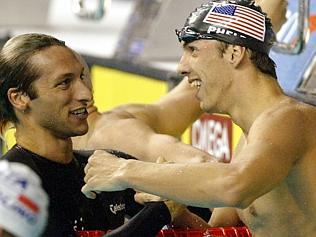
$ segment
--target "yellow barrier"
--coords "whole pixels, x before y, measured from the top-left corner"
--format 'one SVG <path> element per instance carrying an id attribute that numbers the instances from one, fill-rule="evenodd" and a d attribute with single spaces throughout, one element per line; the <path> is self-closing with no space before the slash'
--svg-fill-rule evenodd
<path id="1" fill-rule="evenodd" d="M 94 92 L 94 98 L 96 106 L 98 107 L 100 111 L 105 111 L 122 104 L 131 103 L 151 103 L 159 99 L 162 95 L 166 94 L 168 90 L 168 86 L 166 82 L 159 80 L 113 69 L 103 67 L 99 66 L 93 66 L 91 70 L 93 82 Z"/>

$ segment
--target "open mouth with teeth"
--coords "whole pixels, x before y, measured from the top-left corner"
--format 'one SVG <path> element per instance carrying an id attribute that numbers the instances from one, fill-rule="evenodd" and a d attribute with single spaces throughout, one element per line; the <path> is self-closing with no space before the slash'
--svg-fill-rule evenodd
<path id="1" fill-rule="evenodd" d="M 81 108 L 76 110 L 75 110 L 70 113 L 77 116 L 83 115 L 87 115 L 87 109 L 85 108 Z"/>
<path id="2" fill-rule="evenodd" d="M 201 86 L 201 81 L 197 80 L 193 80 L 195 81 L 191 82 L 191 86 L 193 87 L 200 88 Z"/>

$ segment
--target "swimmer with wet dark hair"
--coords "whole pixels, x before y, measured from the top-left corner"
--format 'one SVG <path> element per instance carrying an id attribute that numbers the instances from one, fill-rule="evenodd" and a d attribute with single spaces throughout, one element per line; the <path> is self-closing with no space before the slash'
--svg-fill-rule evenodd
<path id="1" fill-rule="evenodd" d="M 0 53 L 0 128 L 7 128 L 10 123 L 16 128 L 16 144 L 0 159 L 16 163 L 22 163 L 32 169 L 40 178 L 42 185 L 50 200 L 47 224 L 42 236 L 49 237 L 73 237 L 78 230 L 115 230 L 107 236 L 133 237 L 140 236 L 154 236 L 164 225 L 169 223 L 171 218 L 168 208 L 164 202 L 150 203 L 144 206 L 137 204 L 134 200 L 134 191 L 130 190 L 111 193 L 101 193 L 96 200 L 88 200 L 81 192 L 81 188 L 84 184 L 84 168 L 87 161 L 87 154 L 73 151 L 71 137 L 83 135 L 88 131 L 88 113 L 87 109 L 92 100 L 92 88 L 90 79 L 85 72 L 85 66 L 79 56 L 62 41 L 44 34 L 31 33 L 15 36 L 6 43 Z M 119 157 L 132 158 L 122 152 L 109 152 Z M 126 215 L 135 216 L 124 226 Z M 22 231 L 30 226 L 19 226 Z M 36 231 L 33 235 L 24 236 L 38 236 Z"/>

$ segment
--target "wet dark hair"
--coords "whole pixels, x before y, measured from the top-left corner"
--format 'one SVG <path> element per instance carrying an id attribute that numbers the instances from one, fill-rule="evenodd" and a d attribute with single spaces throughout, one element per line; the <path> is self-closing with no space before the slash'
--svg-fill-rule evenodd
<path id="1" fill-rule="evenodd" d="M 249 51 L 249 56 L 252 63 L 255 67 L 263 73 L 271 76 L 272 78 L 277 79 L 276 69 L 276 65 L 274 61 L 265 53 L 255 51 L 248 48 L 247 49 L 248 53 Z M 219 48 L 222 55 L 230 44 L 222 41 L 219 47 Z"/>
<path id="2" fill-rule="evenodd" d="M 16 36 L 7 41 L 0 53 L 0 131 L 2 132 L 8 122 L 17 123 L 18 119 L 8 98 L 7 93 L 10 88 L 14 88 L 18 91 L 27 94 L 32 99 L 37 98 L 37 93 L 33 86 L 33 82 L 41 76 L 39 70 L 30 60 L 33 56 L 43 49 L 53 46 L 59 46 L 66 47 L 65 42 L 48 35 L 35 33 L 29 33 Z"/>

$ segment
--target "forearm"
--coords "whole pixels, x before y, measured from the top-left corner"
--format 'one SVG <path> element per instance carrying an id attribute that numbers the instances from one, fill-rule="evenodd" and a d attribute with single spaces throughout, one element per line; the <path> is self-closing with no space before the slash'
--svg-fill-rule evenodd
<path id="1" fill-rule="evenodd" d="M 90 138 L 86 147 L 82 147 L 82 149 L 100 149 L 109 148 L 123 151 L 134 156 L 143 161 L 156 162 L 158 157 L 164 157 L 167 161 L 178 162 L 199 162 L 212 159 L 208 153 L 183 143 L 178 139 L 172 136 L 164 134 L 158 134 L 145 124 L 136 119 L 124 119 L 117 121 L 115 121 L 109 119 L 101 121 L 104 125 L 100 128 L 96 129 L 97 132 Z"/>
<path id="2" fill-rule="evenodd" d="M 143 157 L 145 157 L 145 161 L 149 161 L 156 162 L 158 157 L 163 157 L 166 161 L 178 163 L 198 163 L 210 161 L 218 161 L 206 152 L 192 146 L 184 143 L 177 139 L 171 136 L 160 134 L 155 134 L 148 137 L 146 146 L 143 147 Z M 141 157 L 139 160 L 143 160 Z"/>
<path id="3" fill-rule="evenodd" d="M 196 92 L 196 88 L 192 88 L 188 82 L 186 78 L 184 78 L 181 83 L 165 96 L 155 104 L 158 107 L 157 114 L 159 118 L 158 123 L 157 132 L 162 133 L 169 134 L 174 136 L 178 136 L 182 134 L 188 126 L 190 126 L 203 112 L 200 107 L 200 103 L 195 96 Z"/>
<path id="4" fill-rule="evenodd" d="M 166 198 L 189 205 L 203 207 L 212 207 L 238 205 L 238 203 L 234 203 L 236 190 L 234 185 L 236 181 L 233 176 L 233 165 L 212 162 L 197 164 L 156 164 L 134 161 L 129 161 L 124 168 L 120 170 L 119 178 L 123 186 L 129 187 Z"/>
<path id="5" fill-rule="evenodd" d="M 171 91 L 164 96 L 161 97 L 156 103 L 150 104 L 133 104 L 122 106 L 119 109 L 128 113 L 137 119 L 145 123 L 150 127 L 157 133 L 166 134 L 174 136 L 180 136 L 185 130 L 189 126 L 203 113 L 200 107 L 199 102 L 195 97 L 196 89 L 191 87 L 185 78 L 180 84 Z"/>

